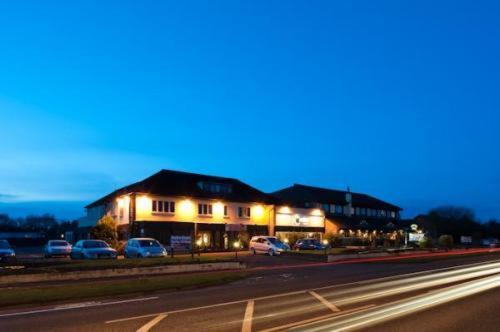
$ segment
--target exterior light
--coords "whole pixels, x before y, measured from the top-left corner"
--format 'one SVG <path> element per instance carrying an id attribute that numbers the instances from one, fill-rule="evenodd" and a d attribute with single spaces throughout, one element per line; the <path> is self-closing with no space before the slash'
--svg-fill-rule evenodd
<path id="1" fill-rule="evenodd" d="M 280 207 L 279 212 L 279 213 L 290 214 L 291 212 L 290 208 L 287 206 L 282 206 L 284 207 Z"/>
<path id="2" fill-rule="evenodd" d="M 194 215 L 194 205 L 192 201 L 188 199 L 184 199 L 186 200 L 182 200 L 179 204 L 179 213 L 180 217 L 185 219 L 189 218 L 189 219 L 193 217 Z"/>
<path id="3" fill-rule="evenodd" d="M 308 236 L 309 238 L 313 237 L 313 233 L 309 233 Z"/>
<path id="4" fill-rule="evenodd" d="M 138 196 L 137 199 L 137 209 L 141 212 L 143 213 L 148 211 L 151 207 L 151 200 L 146 196 Z"/>
<path id="5" fill-rule="evenodd" d="M 240 247 L 240 242 L 239 241 L 235 241 L 233 244 L 233 246 L 235 249 L 239 249 Z"/>
<path id="6" fill-rule="evenodd" d="M 252 215 L 256 217 L 255 218 L 259 219 L 263 217 L 264 213 L 264 209 L 262 205 L 257 205 L 252 208 Z"/>
<path id="7" fill-rule="evenodd" d="M 116 200 L 119 207 L 123 207 L 124 205 L 124 199 L 122 198 L 117 198 L 117 200 Z"/>
<path id="8" fill-rule="evenodd" d="M 323 245 L 327 246 L 329 243 L 330 242 L 326 239 L 325 239 L 322 241 Z"/>
<path id="9" fill-rule="evenodd" d="M 224 213 L 224 206 L 221 202 L 217 202 L 213 204 L 213 215 L 218 218 L 222 217 Z"/>
<path id="10" fill-rule="evenodd" d="M 199 238 L 196 242 L 196 245 L 199 247 L 201 247 L 202 243 L 201 237 L 200 240 Z"/>
<path id="11" fill-rule="evenodd" d="M 64 239 L 64 234 L 61 234 L 61 238 Z"/>
<path id="12" fill-rule="evenodd" d="M 289 239 L 287 238 L 285 238 L 283 242 L 287 244 L 289 243 Z"/>

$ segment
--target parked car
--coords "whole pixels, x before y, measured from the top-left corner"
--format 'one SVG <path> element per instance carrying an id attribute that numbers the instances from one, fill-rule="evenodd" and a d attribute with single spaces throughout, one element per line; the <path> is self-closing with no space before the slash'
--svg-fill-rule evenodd
<path id="1" fill-rule="evenodd" d="M 49 240 L 45 246 L 44 249 L 44 254 L 46 258 L 49 258 L 55 256 L 62 256 L 67 257 L 71 254 L 72 248 L 71 243 L 70 245 L 67 241 L 61 240 Z"/>
<path id="2" fill-rule="evenodd" d="M 102 259 L 100 258 L 117 259 L 117 251 L 109 246 L 105 241 L 99 240 L 79 240 L 73 247 L 70 256 L 73 259 Z"/>
<path id="3" fill-rule="evenodd" d="M 133 238 L 128 240 L 124 250 L 124 254 L 125 258 L 134 258 L 157 257 L 166 257 L 167 253 L 166 249 L 156 240 L 152 238 Z"/>
<path id="4" fill-rule="evenodd" d="M 290 248 L 288 246 L 277 238 L 273 236 L 255 236 L 251 238 L 249 245 L 249 249 L 253 254 L 262 253 L 267 254 L 271 256 L 275 255 L 279 255 L 283 252 Z"/>
<path id="5" fill-rule="evenodd" d="M 12 248 L 7 240 L 0 240 L 0 262 L 5 262 L 10 263 L 15 261 L 16 257 L 14 249 Z"/>
<path id="6" fill-rule="evenodd" d="M 326 246 L 322 244 L 319 240 L 311 238 L 307 238 L 305 239 L 301 239 L 296 242 L 293 246 L 294 251 L 295 250 L 324 250 Z"/>

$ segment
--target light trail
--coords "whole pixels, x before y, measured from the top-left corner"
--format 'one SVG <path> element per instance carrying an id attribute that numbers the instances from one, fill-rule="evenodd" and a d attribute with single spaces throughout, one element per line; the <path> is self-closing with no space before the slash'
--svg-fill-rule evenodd
<path id="1" fill-rule="evenodd" d="M 492 289 L 500 286 L 500 275 L 495 275 L 438 290 L 425 294 L 387 304 L 343 317 L 339 319 L 330 319 L 298 327 L 291 331 L 306 331 L 310 332 L 333 331 L 349 331 L 367 327 L 376 324 L 406 315 L 411 314 L 439 305 Z"/>

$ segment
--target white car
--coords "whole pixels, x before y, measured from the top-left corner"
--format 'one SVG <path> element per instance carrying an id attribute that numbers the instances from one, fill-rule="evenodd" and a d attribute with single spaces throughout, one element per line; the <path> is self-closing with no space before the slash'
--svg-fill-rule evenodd
<path id="1" fill-rule="evenodd" d="M 70 245 L 67 241 L 61 240 L 51 240 L 49 241 L 48 241 L 44 248 L 44 254 L 46 258 L 49 258 L 55 256 L 62 256 L 67 257 L 71 254 L 72 248 L 71 243 Z"/>
<path id="2" fill-rule="evenodd" d="M 283 252 L 287 250 L 286 245 L 282 242 L 276 237 L 272 236 L 255 236 L 251 238 L 249 245 L 249 249 L 253 254 L 262 253 L 267 254 L 271 256 L 275 255 L 279 255 Z"/>

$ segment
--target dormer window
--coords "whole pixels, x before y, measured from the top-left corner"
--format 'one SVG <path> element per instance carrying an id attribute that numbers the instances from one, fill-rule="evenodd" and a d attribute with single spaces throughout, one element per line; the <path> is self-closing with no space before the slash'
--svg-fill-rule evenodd
<path id="1" fill-rule="evenodd" d="M 201 181 L 197 183 L 197 186 L 202 190 L 207 192 L 216 193 L 231 193 L 232 191 L 232 186 L 231 184 L 208 182 Z"/>

